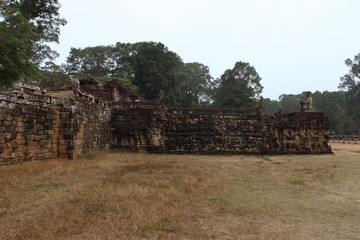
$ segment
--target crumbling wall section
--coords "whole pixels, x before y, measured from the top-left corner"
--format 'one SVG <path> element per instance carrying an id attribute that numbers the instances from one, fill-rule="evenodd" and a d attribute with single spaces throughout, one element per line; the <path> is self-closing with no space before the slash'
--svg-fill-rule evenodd
<path id="1" fill-rule="evenodd" d="M 91 99 L 81 98 L 77 97 L 74 101 L 73 99 L 71 105 L 66 107 L 69 119 L 66 125 L 67 133 L 73 144 L 72 148 L 68 149 L 68 158 L 74 158 L 83 153 L 88 153 L 95 150 L 100 150 L 107 149 L 111 138 L 111 128 L 110 124 L 111 114 L 111 107 L 108 102 L 92 101 Z"/>
<path id="2" fill-rule="evenodd" d="M 34 160 L 52 158 L 57 156 L 58 148 L 58 138 L 60 130 L 60 114 L 58 106 L 59 102 L 50 97 L 46 97 L 38 95 L 27 95 L 15 93 L 9 93 L 5 94 L 0 94 L 0 164 L 8 164 Z"/>
<path id="3" fill-rule="evenodd" d="M 22 92 L 2 92 L 0 95 L 0 165 L 17 163 L 26 161 L 46 159 L 58 157 L 66 157 L 70 159 L 74 158 L 82 153 L 105 148 L 109 142 L 111 136 L 110 119 L 111 107 L 108 103 L 91 100 L 88 95 L 84 96 L 76 93 L 70 98 L 65 99 L 42 95 L 30 94 L 25 94 Z"/>

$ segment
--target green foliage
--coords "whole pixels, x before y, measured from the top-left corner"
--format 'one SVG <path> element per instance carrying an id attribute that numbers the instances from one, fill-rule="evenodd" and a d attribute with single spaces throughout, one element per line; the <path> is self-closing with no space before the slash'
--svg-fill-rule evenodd
<path id="1" fill-rule="evenodd" d="M 261 78 L 254 68 L 249 63 L 241 62 L 237 62 L 232 70 L 229 69 L 225 71 L 223 75 L 217 81 L 217 85 L 214 90 L 214 106 L 218 107 L 241 108 L 245 108 L 254 107 L 257 103 L 260 97 L 263 88 L 260 82 Z"/>
<path id="2" fill-rule="evenodd" d="M 356 89 L 359 84 L 360 76 L 360 53 L 356 55 L 355 55 L 353 60 L 349 59 L 347 59 L 345 60 L 345 64 L 348 68 L 349 66 L 349 73 L 340 78 L 341 82 L 339 86 L 340 89 L 347 91 L 354 91 L 358 90 Z"/>
<path id="3" fill-rule="evenodd" d="M 279 111 L 280 107 L 280 105 L 278 101 L 276 100 L 272 100 L 269 98 L 265 98 L 264 100 L 263 98 L 263 103 L 262 114 L 269 114 L 271 115 Z"/>
<path id="4" fill-rule="evenodd" d="M 193 62 L 195 63 L 186 63 L 181 66 L 179 75 L 181 83 L 181 95 L 182 103 L 181 103 L 183 107 L 188 107 L 205 106 L 210 104 L 211 100 L 209 97 L 211 94 L 211 85 L 213 79 L 209 72 L 209 68 L 201 63 Z"/>
<path id="5" fill-rule="evenodd" d="M 5 20 L 0 22 L 0 87 L 8 87 L 12 85 L 12 83 L 22 78 L 26 78 L 36 72 L 36 67 L 30 60 L 33 53 L 33 42 L 36 37 L 33 32 L 31 24 L 26 20 L 24 16 L 18 13 L 16 9 L 5 4 L 5 2 L 1 2 L 1 15 Z"/>
<path id="6" fill-rule="evenodd" d="M 19 10 L 20 12 L 31 25 L 32 25 L 33 31 L 36 36 L 36 40 L 34 43 L 33 61 L 40 63 L 47 59 L 53 60 L 59 55 L 49 47 L 46 43 L 54 42 L 59 43 L 60 27 L 66 25 L 66 19 L 60 18 L 59 11 L 61 6 L 58 0 L 9 0 L 9 5 Z"/>
<path id="7" fill-rule="evenodd" d="M 299 105 L 300 94 L 296 95 L 292 94 L 282 94 L 279 98 L 279 103 L 281 107 L 282 113 L 289 114 L 287 113 L 298 112 L 300 109 L 300 103 Z"/>
<path id="8" fill-rule="evenodd" d="M 322 112 L 328 117 L 330 133 L 343 134 L 352 134 L 356 133 L 356 124 L 347 110 L 347 97 L 345 92 L 336 91 L 332 92 L 327 91 L 321 92 L 317 91 L 312 95 L 313 101 L 313 110 L 318 112 Z M 279 103 L 282 109 L 282 113 L 286 114 L 299 111 L 299 102 L 300 94 L 295 95 L 293 94 L 282 94 L 279 98 Z"/>
<path id="9" fill-rule="evenodd" d="M 139 92 L 139 87 L 133 83 L 133 81 L 127 78 L 121 78 L 121 80 L 125 85 L 125 86 L 129 87 L 135 92 Z"/>
<path id="10" fill-rule="evenodd" d="M 180 98 L 180 84 L 178 74 L 178 70 L 182 63 L 181 58 L 176 53 L 169 51 L 167 47 L 161 43 L 149 42 L 141 42 L 135 44 L 136 53 L 133 57 L 134 66 L 134 82 L 139 88 L 141 94 L 148 100 L 154 100 L 158 98 L 161 90 L 164 91 L 164 103 L 169 106 L 173 106 L 178 105 Z"/>
<path id="11" fill-rule="evenodd" d="M 65 68 L 68 73 L 72 74 L 81 72 L 87 75 L 98 76 L 109 76 L 113 74 L 115 66 L 115 61 L 112 55 L 111 56 L 112 50 L 112 46 L 98 46 L 94 47 L 88 47 L 84 49 L 78 48 L 71 48 L 70 53 L 67 59 L 67 64 Z"/>
<path id="12" fill-rule="evenodd" d="M 135 44 L 117 42 L 113 48 L 112 52 L 112 56 L 114 57 L 116 64 L 115 68 L 114 69 L 114 74 L 122 78 L 125 78 L 133 80 L 134 78 L 134 60 L 133 56 L 136 54 L 135 49 Z"/>
<path id="13" fill-rule="evenodd" d="M 322 93 L 318 91 L 313 94 L 313 106 L 315 111 L 323 112 L 327 116 L 329 120 L 329 125 L 330 133 L 343 134 L 352 134 L 356 133 L 356 129 L 357 127 L 355 122 L 353 121 L 351 115 L 347 114 L 346 105 L 346 94 L 343 92 L 332 92 L 326 91 Z"/>
<path id="14" fill-rule="evenodd" d="M 13 0 L 6 1 L 0 0 L 0 87 L 9 87 L 14 82 L 20 79 L 28 80 L 37 73 L 39 64 L 46 58 L 53 59 L 57 54 L 45 43 L 50 42 L 58 42 L 60 32 L 59 27 L 65 24 L 65 20 L 60 18 L 58 12 L 60 6 L 57 0 L 36 0 L 38 1 L 23 0 L 19 1 Z"/>
<path id="15" fill-rule="evenodd" d="M 134 64 L 135 44 L 124 44 L 119 42 L 114 45 L 103 46 L 87 47 L 83 49 L 81 48 L 71 48 L 69 55 L 66 61 L 65 69 L 69 74 L 76 75 L 80 74 L 85 75 L 90 75 L 98 77 L 103 76 L 116 77 L 132 79 L 134 78 Z"/>
<path id="16" fill-rule="evenodd" d="M 140 42 L 133 44 L 128 44 L 116 43 L 115 45 L 91 47 L 83 49 L 72 48 L 65 67 L 67 72 L 73 74 L 83 74 L 97 76 L 95 77 L 106 76 L 127 79 L 128 83 L 134 90 L 138 90 L 147 100 L 153 100 L 158 98 L 162 89 L 165 92 L 164 103 L 169 106 L 179 105 L 181 101 L 180 77 L 179 76 L 180 69 L 183 64 L 181 59 L 176 53 L 169 51 L 167 47 L 161 43 L 149 42 Z"/>
<path id="17" fill-rule="evenodd" d="M 347 112 L 358 125 L 360 126 L 360 58 L 360 53 L 355 55 L 353 60 L 349 59 L 345 60 L 345 64 L 349 67 L 349 73 L 340 78 L 341 82 L 339 86 L 339 89 L 346 91 L 345 97 L 346 107 Z M 360 131 L 360 127 L 359 126 L 359 133 Z"/>
<path id="18" fill-rule="evenodd" d="M 41 69 L 35 77 L 30 80 L 30 83 L 39 87 L 46 90 L 59 90 L 66 89 L 73 86 L 73 84 L 70 78 L 63 70 L 60 66 L 52 62 L 46 62 L 44 66 L 43 65 Z"/>

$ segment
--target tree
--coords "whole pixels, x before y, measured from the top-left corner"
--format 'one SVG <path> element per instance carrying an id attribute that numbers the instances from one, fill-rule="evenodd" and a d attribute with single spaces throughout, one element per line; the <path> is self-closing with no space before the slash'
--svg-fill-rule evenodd
<path id="1" fill-rule="evenodd" d="M 86 75 L 101 76 L 113 76 L 116 67 L 116 63 L 114 58 L 112 54 L 113 50 L 113 46 L 105 46 L 87 47 L 83 49 L 79 48 L 71 48 L 69 56 L 67 58 L 67 64 L 65 67 L 66 71 L 71 74 L 76 74 L 81 73 Z"/>
<path id="2" fill-rule="evenodd" d="M 115 45 L 91 47 L 83 49 L 72 48 L 67 59 L 67 63 L 65 67 L 66 71 L 71 74 L 90 75 L 99 77 L 107 76 L 127 79 L 138 87 L 140 93 L 147 100 L 154 100 L 158 98 L 162 90 L 164 93 L 164 103 L 169 106 L 180 105 L 181 92 L 180 89 L 180 69 L 183 64 L 182 60 L 176 53 L 169 51 L 167 47 L 161 43 L 149 42 L 141 42 L 133 44 L 116 43 Z"/>
<path id="3" fill-rule="evenodd" d="M 181 92 L 182 104 L 183 107 L 190 107 L 202 105 L 207 105 L 211 102 L 210 96 L 212 77 L 210 74 L 208 67 L 200 63 L 195 62 L 193 63 L 187 63 L 183 64 L 180 68 Z"/>
<path id="4" fill-rule="evenodd" d="M 359 84 L 360 76 L 360 53 L 357 55 L 355 55 L 353 60 L 349 59 L 347 59 L 345 60 L 345 64 L 348 68 L 349 66 L 349 73 L 340 78 L 341 82 L 339 85 L 339 88 L 346 91 L 355 90 Z"/>
<path id="5" fill-rule="evenodd" d="M 71 48 L 69 55 L 66 61 L 65 69 L 69 74 L 82 75 L 105 76 L 134 79 L 133 58 L 135 52 L 136 54 L 134 44 L 127 43 L 125 44 L 119 42 L 114 45 L 100 46 L 81 48 Z"/>
<path id="6" fill-rule="evenodd" d="M 326 91 L 322 92 L 316 91 L 313 95 L 313 106 L 315 111 L 323 112 L 327 116 L 329 121 L 329 125 L 330 133 L 343 134 L 353 134 L 356 130 L 357 127 L 355 122 L 352 119 L 347 113 L 346 108 L 346 94 L 343 92 L 337 91 L 339 92 L 332 92 Z"/>
<path id="7" fill-rule="evenodd" d="M 241 62 L 237 62 L 233 69 L 226 70 L 222 76 L 216 82 L 217 85 L 214 90 L 214 106 L 219 107 L 224 107 L 245 108 L 254 107 L 258 101 L 263 88 L 260 82 L 261 78 L 254 68 L 249 63 Z"/>
<path id="8" fill-rule="evenodd" d="M 262 114 L 269 114 L 271 115 L 279 111 L 280 104 L 279 103 L 277 100 L 272 100 L 269 98 L 265 98 L 264 100 L 263 98 L 263 103 Z"/>
<path id="9" fill-rule="evenodd" d="M 46 90 L 62 90 L 67 89 L 74 86 L 74 84 L 70 77 L 65 73 L 63 68 L 60 66 L 52 62 L 45 62 L 45 65 L 41 67 L 41 71 L 39 73 L 35 78 L 31 79 L 30 83 L 39 87 Z"/>
<path id="10" fill-rule="evenodd" d="M 21 78 L 25 78 L 25 79 L 35 73 L 35 66 L 30 60 L 33 54 L 33 42 L 36 38 L 35 34 L 33 33 L 31 24 L 28 23 L 26 19 L 13 8 L 5 4 L 5 2 L 0 0 L 0 16 L 4 18 L 4 20 L 0 22 L 0 87 L 9 87 L 12 83 Z"/>
<path id="11" fill-rule="evenodd" d="M 37 37 L 36 41 L 34 43 L 34 55 L 32 60 L 34 60 L 38 63 L 40 63 L 47 59 L 53 60 L 58 56 L 57 52 L 52 50 L 47 43 L 55 42 L 58 43 L 60 34 L 60 27 L 66 25 L 66 20 L 60 17 L 59 10 L 61 6 L 58 0 L 9 0 L 9 5 L 19 10 L 20 12 L 25 18 L 33 26 L 33 30 Z"/>
<path id="12" fill-rule="evenodd" d="M 58 42 L 60 31 L 60 26 L 66 23 L 65 19 L 60 18 L 58 12 L 60 5 L 57 0 L 0 0 L 0 59 L 1 57 L 0 76 L 1 86 L 6 87 L 10 86 L 15 81 L 21 79 L 28 80 L 36 73 L 41 62 L 46 59 L 53 59 L 58 55 L 45 43 L 54 42 Z"/>
<path id="13" fill-rule="evenodd" d="M 358 125 L 358 132 L 360 135 L 360 53 L 355 55 L 353 60 L 349 59 L 345 59 L 345 63 L 349 68 L 349 73 L 340 78 L 341 81 L 339 85 L 339 89 L 346 91 L 346 106 L 347 112 L 353 119 Z"/>
<path id="14" fill-rule="evenodd" d="M 288 94 L 283 94 L 279 96 L 279 103 L 281 107 L 282 113 L 288 114 L 289 113 L 296 112 L 300 110 L 299 99 L 300 99 L 300 95 Z"/>
<path id="15" fill-rule="evenodd" d="M 148 100 L 154 100 L 158 98 L 161 91 L 164 91 L 164 103 L 169 106 L 174 106 L 179 105 L 180 99 L 180 85 L 178 73 L 179 73 L 178 69 L 182 64 L 182 60 L 176 53 L 169 51 L 167 47 L 161 43 L 149 42 L 141 42 L 135 44 L 135 52 L 132 59 L 134 74 L 134 82 L 139 88 L 141 94 Z"/>
<path id="16" fill-rule="evenodd" d="M 133 65 L 134 65 L 134 56 L 136 52 L 134 44 L 117 42 L 113 48 L 112 56 L 113 56 L 116 63 L 116 66 L 114 70 L 114 74 L 119 77 L 124 78 L 130 79 L 134 80 L 135 76 Z"/>

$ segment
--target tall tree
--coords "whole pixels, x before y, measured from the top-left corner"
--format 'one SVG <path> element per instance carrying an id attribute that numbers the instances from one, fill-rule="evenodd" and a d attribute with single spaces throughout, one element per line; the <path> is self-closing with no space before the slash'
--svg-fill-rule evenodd
<path id="1" fill-rule="evenodd" d="M 14 82 L 19 79 L 28 77 L 35 73 L 36 66 L 30 61 L 33 55 L 33 44 L 36 38 L 36 36 L 33 31 L 32 26 L 25 18 L 25 17 L 18 12 L 17 9 L 12 7 L 5 3 L 5 1 L 0 0 L 0 19 L 4 18 L 0 23 L 0 87 L 9 87 Z"/>
<path id="2" fill-rule="evenodd" d="M 179 105 L 180 99 L 180 91 L 179 72 L 178 70 L 182 63 L 181 58 L 176 53 L 169 51 L 167 47 L 161 43 L 149 42 L 140 42 L 135 44 L 135 53 L 132 57 L 134 73 L 134 83 L 138 86 L 141 93 L 147 100 L 153 100 L 158 98 L 161 91 L 164 91 L 164 103 L 169 106 L 174 106 Z"/>
<path id="3" fill-rule="evenodd" d="M 341 81 L 339 85 L 339 89 L 346 91 L 346 102 L 347 112 L 353 119 L 358 125 L 358 132 L 360 135 L 360 53 L 355 55 L 353 60 L 351 59 L 345 59 L 345 65 L 349 67 L 349 73 L 340 78 Z"/>
<path id="4" fill-rule="evenodd" d="M 36 34 L 37 38 L 34 44 L 34 59 L 39 63 L 47 59 L 52 60 L 58 56 L 57 52 L 51 49 L 47 43 L 53 42 L 58 43 L 60 34 L 60 27 L 66 25 L 66 20 L 60 17 L 59 10 L 61 6 L 58 0 L 9 0 L 9 5 L 19 10 L 21 14 L 25 17 L 28 22 L 32 24 L 34 33 Z"/>
<path id="5" fill-rule="evenodd" d="M 136 52 L 135 49 L 135 45 L 130 43 L 123 43 L 117 42 L 113 48 L 112 52 L 112 56 L 113 56 L 116 63 L 116 66 L 114 70 L 114 74 L 119 77 L 134 80 L 135 76 L 133 65 L 134 65 L 134 56 Z"/>
<path id="6" fill-rule="evenodd" d="M 66 23 L 65 19 L 59 17 L 59 12 L 60 5 L 57 0 L 0 0 L 0 55 L 1 61 L 0 70 L 0 85 L 4 87 L 10 86 L 12 82 L 21 79 L 29 79 L 36 71 L 40 63 L 47 59 L 53 60 L 58 54 L 51 49 L 47 43 L 54 42 L 59 42 L 60 26 Z"/>
<path id="7" fill-rule="evenodd" d="M 115 60 L 113 56 L 113 46 L 105 46 L 87 47 L 83 49 L 79 48 L 71 48 L 69 56 L 67 58 L 67 64 L 65 67 L 66 71 L 71 74 L 75 74 L 79 73 L 96 76 L 113 76 L 115 71 L 116 65 Z"/>
<path id="8" fill-rule="evenodd" d="M 183 64 L 182 60 L 176 53 L 169 51 L 167 47 L 161 43 L 149 42 L 141 42 L 133 44 L 116 43 L 115 45 L 90 47 L 84 49 L 78 48 L 72 48 L 68 57 L 65 68 L 68 73 L 75 74 L 84 74 L 96 76 L 105 76 L 125 78 L 134 83 L 138 88 L 140 93 L 148 100 L 153 100 L 158 98 L 162 90 L 164 93 L 164 103 L 169 106 L 180 105 L 181 92 L 180 89 L 180 69 Z"/>
<path id="9" fill-rule="evenodd" d="M 241 62 L 237 62 L 233 69 L 229 69 L 225 71 L 223 75 L 217 81 L 217 85 L 214 90 L 214 106 L 219 107 L 226 107 L 243 108 L 254 107 L 258 101 L 263 88 L 260 82 L 261 78 L 254 68 L 249 63 Z"/>
<path id="10" fill-rule="evenodd" d="M 192 63 L 185 63 L 180 69 L 181 90 L 182 102 L 182 107 L 193 107 L 201 105 L 207 105 L 210 103 L 211 85 L 213 79 L 209 72 L 209 68 L 201 63 L 194 62 Z"/>

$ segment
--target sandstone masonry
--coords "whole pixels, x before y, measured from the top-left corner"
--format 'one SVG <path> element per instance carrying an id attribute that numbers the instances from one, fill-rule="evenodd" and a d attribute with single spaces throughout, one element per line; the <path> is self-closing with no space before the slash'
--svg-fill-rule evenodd
<path id="1" fill-rule="evenodd" d="M 73 159 L 84 153 L 108 148 L 163 153 L 234 154 L 320 154 L 331 153 L 331 149 L 328 144 L 328 124 L 327 119 L 322 113 L 314 112 L 303 112 L 288 114 L 276 114 L 272 116 L 261 116 L 260 108 L 250 109 L 185 109 L 167 108 L 156 101 L 151 102 L 143 100 L 119 81 L 113 81 L 103 84 L 90 79 L 81 82 L 79 87 L 62 91 L 52 92 L 44 92 L 25 88 L 11 92 L 0 92 L 0 165 L 18 163 L 26 161 L 63 157 Z"/>

